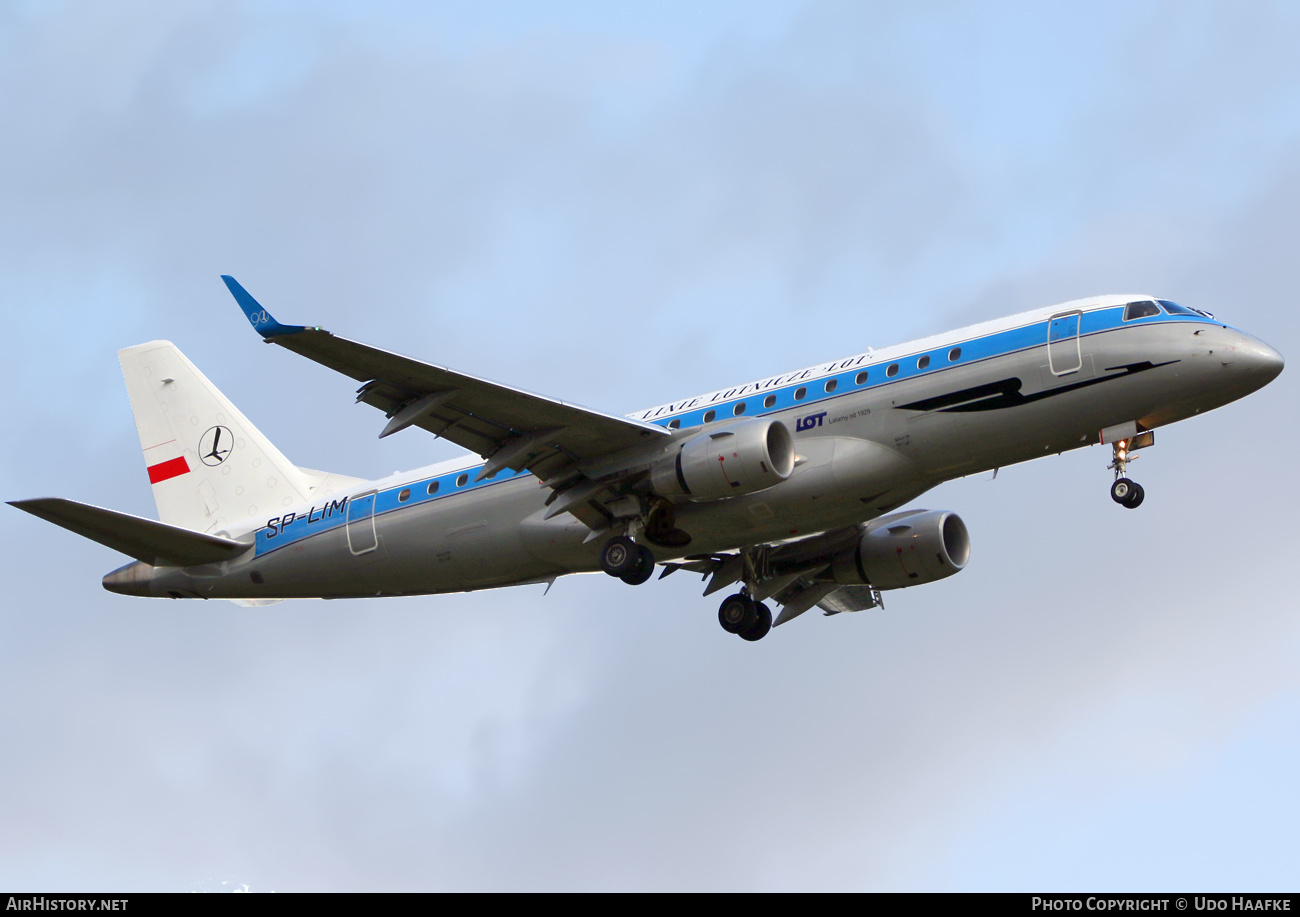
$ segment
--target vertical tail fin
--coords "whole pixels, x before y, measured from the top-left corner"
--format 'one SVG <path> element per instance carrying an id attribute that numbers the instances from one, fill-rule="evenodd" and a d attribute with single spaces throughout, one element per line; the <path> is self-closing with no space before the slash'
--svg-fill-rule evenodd
<path id="1" fill-rule="evenodd" d="M 261 516 L 276 516 L 284 506 L 307 500 L 315 482 L 286 459 L 172 343 L 157 340 L 118 351 L 160 521 L 198 531 L 213 532 Z"/>

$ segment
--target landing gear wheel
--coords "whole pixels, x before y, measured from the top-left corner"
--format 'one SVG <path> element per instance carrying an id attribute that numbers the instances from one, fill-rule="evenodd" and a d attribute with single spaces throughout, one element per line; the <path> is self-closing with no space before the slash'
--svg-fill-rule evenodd
<path id="1" fill-rule="evenodd" d="M 742 593 L 738 593 L 730 596 L 722 602 L 718 614 L 719 622 L 723 629 L 729 633 L 738 634 L 753 626 L 759 619 L 759 613 L 755 604 L 750 598 Z"/>
<path id="2" fill-rule="evenodd" d="M 1144 490 L 1140 484 L 1132 483 L 1130 494 L 1122 504 L 1125 508 L 1133 509 L 1137 508 L 1144 501 Z"/>
<path id="3" fill-rule="evenodd" d="M 646 546 L 636 546 L 638 565 L 632 573 L 625 574 L 620 577 L 624 582 L 630 585 L 640 585 L 646 582 L 653 574 L 656 563 L 654 556 Z"/>
<path id="4" fill-rule="evenodd" d="M 599 560 L 602 570 L 609 575 L 621 578 L 636 573 L 640 567 L 642 562 L 638 547 L 632 540 L 624 536 L 618 536 L 608 540 L 601 549 Z"/>
<path id="5" fill-rule="evenodd" d="M 1110 491 L 1111 497 L 1116 503 L 1127 506 L 1135 491 L 1138 491 L 1138 486 L 1132 481 L 1126 478 L 1120 477 L 1113 484 Z"/>
<path id="6" fill-rule="evenodd" d="M 764 603 L 755 603 L 756 621 L 749 627 L 740 631 L 738 636 L 747 641 L 758 641 L 768 634 L 772 626 L 772 616 L 769 608 Z"/>

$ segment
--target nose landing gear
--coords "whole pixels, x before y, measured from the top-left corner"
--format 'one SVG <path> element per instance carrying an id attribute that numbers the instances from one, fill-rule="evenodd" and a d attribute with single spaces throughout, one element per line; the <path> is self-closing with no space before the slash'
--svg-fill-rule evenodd
<path id="1" fill-rule="evenodd" d="M 1144 491 L 1141 485 L 1127 478 L 1118 478 L 1111 487 L 1111 497 L 1117 503 L 1130 509 L 1137 508 L 1144 499 Z"/>
<path id="2" fill-rule="evenodd" d="M 1113 460 L 1109 468 L 1115 471 L 1115 480 L 1110 489 L 1111 497 L 1115 502 L 1129 509 L 1135 509 L 1143 502 L 1145 494 L 1142 486 L 1126 477 L 1127 464 L 1138 457 L 1130 455 L 1129 440 L 1124 439 L 1113 443 Z"/>

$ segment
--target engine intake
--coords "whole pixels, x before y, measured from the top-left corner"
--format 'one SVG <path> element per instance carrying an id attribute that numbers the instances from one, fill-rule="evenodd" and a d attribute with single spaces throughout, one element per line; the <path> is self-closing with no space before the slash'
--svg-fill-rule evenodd
<path id="1" fill-rule="evenodd" d="M 784 423 L 773 419 L 751 418 L 704 431 L 688 439 L 676 453 L 657 462 L 651 469 L 652 486 L 657 493 L 667 496 L 686 496 L 695 501 L 707 501 L 748 494 L 766 489 L 788 479 L 794 468 L 795 453 L 792 435 Z"/>
<path id="2" fill-rule="evenodd" d="M 869 584 L 883 590 L 907 587 L 935 581 L 956 574 L 967 564 L 970 554 L 970 540 L 966 526 L 957 514 L 950 511 L 928 511 L 918 510 L 882 518 L 868 524 L 855 547 L 833 557 L 831 572 L 834 582 L 844 584 Z"/>

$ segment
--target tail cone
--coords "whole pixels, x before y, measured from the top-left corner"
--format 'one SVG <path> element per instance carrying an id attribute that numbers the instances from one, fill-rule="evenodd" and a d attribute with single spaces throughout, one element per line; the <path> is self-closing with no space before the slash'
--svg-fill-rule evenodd
<path id="1" fill-rule="evenodd" d="M 102 581 L 103 586 L 106 590 L 117 594 L 147 597 L 153 595 L 150 587 L 155 570 L 153 566 L 136 561 L 119 568 L 105 575 Z"/>

